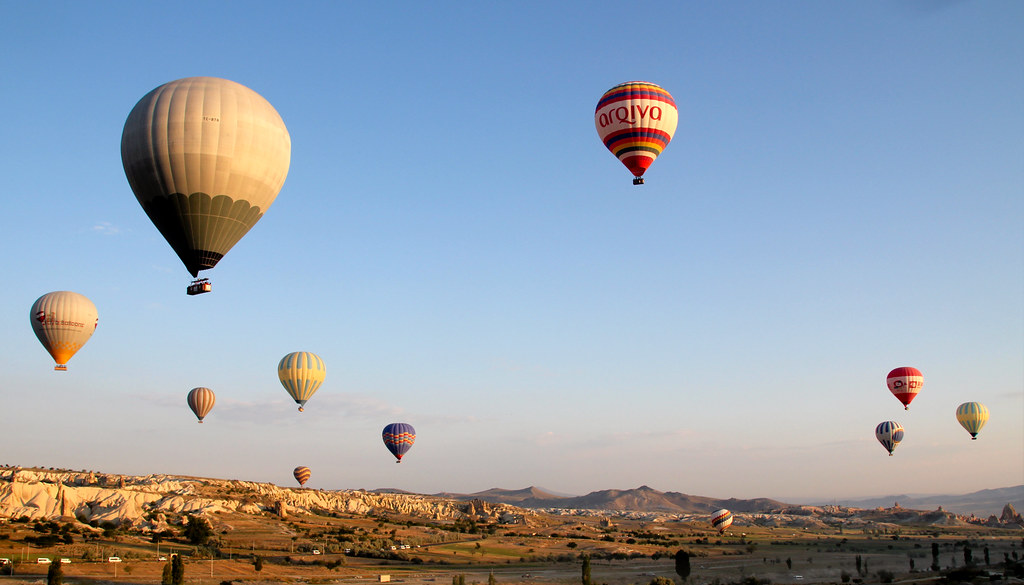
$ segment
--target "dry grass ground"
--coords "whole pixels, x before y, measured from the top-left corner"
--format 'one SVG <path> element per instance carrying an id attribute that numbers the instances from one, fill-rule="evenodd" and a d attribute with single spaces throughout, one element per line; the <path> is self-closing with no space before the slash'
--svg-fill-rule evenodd
<path id="1" fill-rule="evenodd" d="M 486 583 L 491 572 L 499 585 L 532 584 L 571 584 L 580 582 L 580 553 L 592 556 L 592 581 L 597 585 L 647 585 L 656 577 L 676 578 L 672 556 L 679 548 L 691 553 L 691 584 L 735 583 L 752 576 L 778 584 L 841 583 L 844 572 L 851 582 L 879 583 L 878 571 L 892 572 L 898 581 L 917 582 L 935 577 L 924 572 L 932 562 L 931 543 L 939 543 L 941 568 L 963 565 L 963 543 L 969 543 L 976 561 L 982 563 L 985 547 L 993 564 L 1002 562 L 1004 555 L 1024 556 L 1024 542 L 1019 531 L 980 528 L 901 527 L 898 534 L 859 531 L 852 533 L 743 526 L 721 537 L 703 524 L 624 521 L 611 527 L 592 517 L 545 517 L 530 526 L 498 526 L 489 535 L 454 532 L 451 527 L 412 518 L 308 515 L 282 519 L 267 515 L 222 514 L 214 517 L 212 524 L 222 559 L 200 558 L 202 551 L 181 541 L 154 543 L 140 535 L 75 533 L 73 543 L 38 549 L 23 541 L 40 530 L 27 524 L 0 525 L 0 557 L 15 559 L 14 576 L 0 577 L 0 585 L 45 582 L 47 566 L 34 562 L 38 556 L 71 558 L 72 563 L 63 566 L 66 585 L 153 585 L 159 583 L 165 562 L 156 559 L 173 551 L 186 555 L 186 584 L 193 585 L 296 583 L 377 583 L 381 574 L 405 585 L 449 585 L 454 575 L 465 575 L 467 585 Z M 376 546 L 380 542 L 408 543 L 401 560 L 344 555 L 346 546 Z M 254 571 L 253 554 L 265 558 L 261 572 Z M 122 564 L 104 562 L 111 555 L 121 556 Z M 867 571 L 857 575 L 857 556 Z M 326 554 L 311 554 L 314 547 Z"/>

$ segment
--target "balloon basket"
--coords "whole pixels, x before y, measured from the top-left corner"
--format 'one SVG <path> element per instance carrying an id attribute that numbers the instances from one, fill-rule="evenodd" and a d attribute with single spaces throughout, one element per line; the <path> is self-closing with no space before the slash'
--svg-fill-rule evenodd
<path id="1" fill-rule="evenodd" d="M 643 178 L 641 177 L 637 177 L 633 179 L 633 185 L 642 185 L 645 183 Z"/>
<path id="2" fill-rule="evenodd" d="M 194 280 L 187 288 L 187 294 L 191 296 L 211 292 L 212 290 L 212 285 L 207 278 Z"/>
<path id="3" fill-rule="evenodd" d="M 54 366 L 54 371 L 67 371 L 67 367 L 66 364 L 58 364 Z"/>

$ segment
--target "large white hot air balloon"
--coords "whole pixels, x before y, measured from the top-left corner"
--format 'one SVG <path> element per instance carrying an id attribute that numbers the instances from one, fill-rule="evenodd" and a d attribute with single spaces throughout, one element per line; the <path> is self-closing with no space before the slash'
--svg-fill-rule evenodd
<path id="1" fill-rule="evenodd" d="M 96 307 L 86 296 L 70 291 L 57 291 L 45 294 L 35 301 L 30 311 L 31 325 L 38 339 L 56 362 L 55 370 L 66 371 L 68 362 L 92 336 L 98 324 L 98 313 Z"/>
<path id="2" fill-rule="evenodd" d="M 131 111 L 124 126 L 121 144 L 122 161 L 129 184 L 147 214 L 193 276 L 214 266 L 257 222 L 273 202 L 284 183 L 290 164 L 290 137 L 281 117 L 269 102 L 251 89 L 232 81 L 211 77 L 190 77 L 166 83 L 146 94 Z M 188 288 L 191 295 L 209 291 L 209 283 L 203 278 Z"/>

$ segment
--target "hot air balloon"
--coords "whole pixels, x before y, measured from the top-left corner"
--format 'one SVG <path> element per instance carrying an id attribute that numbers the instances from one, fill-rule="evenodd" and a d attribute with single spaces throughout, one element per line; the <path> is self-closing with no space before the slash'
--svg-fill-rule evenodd
<path id="1" fill-rule="evenodd" d="M 969 402 L 959 405 L 956 411 L 956 418 L 963 428 L 970 433 L 972 440 L 976 440 L 978 434 L 989 418 L 989 412 L 986 406 L 977 402 Z"/>
<path id="2" fill-rule="evenodd" d="M 723 534 L 725 530 L 731 526 L 733 522 L 733 515 L 728 509 L 721 509 L 714 512 L 711 517 L 711 523 L 713 527 L 719 530 L 720 534 Z"/>
<path id="3" fill-rule="evenodd" d="M 278 375 L 281 383 L 289 394 L 299 406 L 298 411 L 302 412 L 306 403 L 313 395 L 324 381 L 326 373 L 325 363 L 318 355 L 308 352 L 292 352 L 282 358 L 278 366 Z"/>
<path id="4" fill-rule="evenodd" d="M 902 440 L 904 436 L 904 429 L 899 423 L 892 421 L 886 421 L 877 425 L 875 431 L 876 438 L 888 452 L 891 457 L 895 449 Z"/>
<path id="5" fill-rule="evenodd" d="M 309 468 L 305 466 L 298 466 L 293 471 L 293 475 L 298 482 L 301 487 L 307 482 L 311 475 L 311 472 Z"/>
<path id="6" fill-rule="evenodd" d="M 187 404 L 197 417 L 199 423 L 203 423 L 203 419 L 211 410 L 215 403 L 215 395 L 213 391 L 208 388 L 202 387 L 197 387 L 190 390 L 187 396 Z"/>
<path id="7" fill-rule="evenodd" d="M 30 322 L 37 337 L 56 362 L 54 370 L 66 371 L 68 362 L 92 336 L 98 324 L 98 313 L 96 307 L 86 296 L 70 291 L 57 291 L 45 294 L 37 299 L 30 309 Z"/>
<path id="8" fill-rule="evenodd" d="M 598 103 L 595 112 L 595 126 L 603 144 L 634 174 L 633 185 L 644 184 L 643 174 L 670 142 L 677 126 L 678 113 L 674 99 L 667 91 L 650 82 L 634 81 L 617 85 L 605 92 Z"/>
<path id="9" fill-rule="evenodd" d="M 911 367 L 901 367 L 893 369 L 887 376 L 886 382 L 889 389 L 905 407 L 905 411 L 909 409 L 909 405 L 919 392 L 923 385 L 923 375 L 918 369 Z"/>
<path id="10" fill-rule="evenodd" d="M 263 97 L 246 87 L 232 81 L 210 77 L 190 77 L 166 83 L 146 94 L 131 111 L 125 123 L 121 144 L 122 161 L 129 184 L 146 213 L 194 277 L 201 271 L 212 268 L 260 219 L 275 199 L 285 180 L 290 164 L 290 136 L 279 114 Z M 188 288 L 189 295 L 210 291 L 208 279 L 197 279 Z"/>
<path id="11" fill-rule="evenodd" d="M 415 430 L 412 425 L 405 423 L 391 423 L 385 427 L 382 434 L 384 443 L 388 449 L 396 458 L 399 464 L 403 456 L 413 445 L 416 437 Z"/>

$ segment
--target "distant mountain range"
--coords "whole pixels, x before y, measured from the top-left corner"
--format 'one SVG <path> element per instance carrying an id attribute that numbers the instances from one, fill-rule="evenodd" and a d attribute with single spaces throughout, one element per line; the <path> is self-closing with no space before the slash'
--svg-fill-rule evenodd
<path id="1" fill-rule="evenodd" d="M 788 506 L 781 502 L 763 498 L 747 500 L 723 499 L 689 495 L 676 492 L 662 492 L 646 486 L 626 490 L 605 490 L 593 492 L 582 496 L 560 496 L 536 487 L 511 490 L 495 488 L 471 494 L 446 493 L 436 494 L 441 497 L 462 501 L 476 499 L 492 503 L 500 503 L 535 509 L 555 508 L 680 513 L 709 513 L 721 508 L 726 508 L 738 512 L 761 512 Z"/>
<path id="2" fill-rule="evenodd" d="M 794 505 L 766 498 L 746 499 L 721 499 L 670 492 L 662 492 L 646 486 L 625 490 L 602 490 L 579 496 L 557 495 L 541 488 L 531 487 L 513 490 L 496 488 L 471 494 L 443 493 L 434 495 L 450 499 L 466 501 L 475 499 L 487 502 L 507 504 L 534 509 L 558 508 L 672 513 L 709 513 L 722 507 L 736 512 L 753 513 L 767 512 Z M 857 508 L 891 507 L 897 502 L 903 509 L 934 510 L 940 507 L 947 511 L 961 514 L 982 516 L 999 515 L 1007 503 L 1019 510 L 1024 509 L 1024 485 L 1012 487 L 984 490 L 964 495 L 899 495 L 855 500 L 851 499 L 809 503 L 809 505 L 838 505 Z"/>
<path id="3" fill-rule="evenodd" d="M 960 514 L 983 516 L 995 515 L 999 516 L 1005 505 L 1010 504 L 1017 510 L 1024 510 L 1024 485 L 995 489 L 988 489 L 961 495 L 909 495 L 905 494 L 863 499 L 842 499 L 820 504 L 834 504 L 850 507 L 866 508 L 889 507 L 898 502 L 901 507 L 913 509 L 934 510 L 941 506 L 944 510 Z"/>

